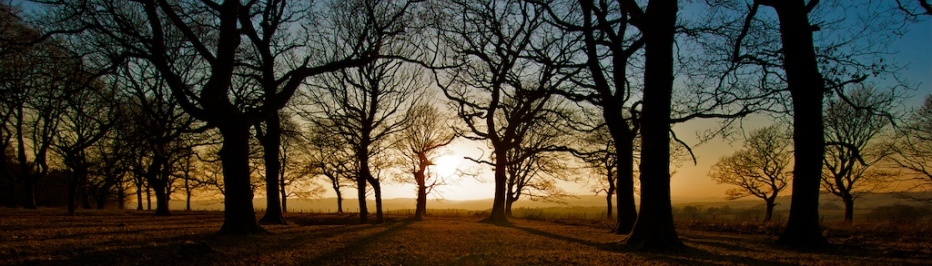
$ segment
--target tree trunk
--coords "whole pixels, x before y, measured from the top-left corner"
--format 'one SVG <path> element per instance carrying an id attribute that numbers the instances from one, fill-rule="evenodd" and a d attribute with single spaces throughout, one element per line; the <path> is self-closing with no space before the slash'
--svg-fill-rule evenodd
<path id="1" fill-rule="evenodd" d="M 79 180 L 79 195 L 82 201 L 82 208 L 85 209 L 92 209 L 93 207 L 90 200 L 91 196 L 87 187 L 86 180 L 87 182 L 87 176 L 85 175 L 84 179 Z"/>
<path id="2" fill-rule="evenodd" d="M 607 192 L 606 199 L 607 208 L 607 212 L 606 219 L 612 219 L 613 217 L 613 210 L 612 199 L 613 193 L 611 192 Z"/>
<path id="3" fill-rule="evenodd" d="M 367 183 L 366 178 L 361 176 L 356 176 L 357 186 L 357 191 L 359 207 L 359 213 L 360 223 L 368 223 L 368 211 L 366 199 L 366 187 Z"/>
<path id="4" fill-rule="evenodd" d="M 285 191 L 283 190 L 281 190 L 281 203 L 282 209 L 281 207 L 282 213 L 286 213 L 288 212 L 287 205 L 287 195 Z"/>
<path id="5" fill-rule="evenodd" d="M 152 187 L 155 192 L 156 202 L 156 207 L 155 216 L 170 216 L 171 214 L 169 207 L 169 201 L 168 196 L 166 192 L 167 188 L 164 182 L 157 182 L 152 184 Z"/>
<path id="6" fill-rule="evenodd" d="M 118 190 L 118 199 L 117 201 L 119 210 L 125 210 L 125 202 L 127 197 L 124 184 L 123 185 L 123 180 L 122 178 L 117 188 Z"/>
<path id="7" fill-rule="evenodd" d="M 417 186 L 417 191 L 416 208 L 415 213 L 413 219 L 418 221 L 423 219 L 423 217 L 426 213 L 426 192 L 427 188 L 426 183 L 426 177 L 424 173 L 423 166 L 421 169 L 414 173 Z"/>
<path id="8" fill-rule="evenodd" d="M 168 178 L 170 174 L 168 162 L 164 155 L 162 147 L 156 147 L 150 163 L 146 170 L 145 177 L 147 181 L 147 197 L 149 204 L 149 210 L 151 210 L 151 196 L 150 189 L 155 191 L 156 205 L 155 216 L 170 216 L 170 211 L 168 208 L 168 198 L 166 194 L 167 188 Z"/>
<path id="9" fill-rule="evenodd" d="M 218 233 L 222 234 L 248 234 L 265 232 L 257 222 L 253 205 L 253 192 L 250 185 L 249 166 L 249 125 L 239 125 L 228 120 L 226 125 L 219 126 L 223 139 L 222 147 L 219 153 L 223 166 L 223 178 L 225 190 L 224 209 L 224 221 Z"/>
<path id="10" fill-rule="evenodd" d="M 37 183 L 38 179 L 31 177 L 24 179 L 24 207 L 28 209 L 38 209 L 35 193 Z"/>
<path id="11" fill-rule="evenodd" d="M 284 173 L 285 168 L 284 170 L 283 168 L 279 177 L 279 189 L 281 197 L 281 207 L 282 213 L 287 213 L 288 211 L 287 205 L 288 195 L 286 188 Z"/>
<path id="12" fill-rule="evenodd" d="M 784 67 L 787 78 L 787 83 L 793 102 L 794 126 L 793 130 L 795 163 L 790 211 L 785 231 L 778 239 L 776 243 L 798 248 L 825 247 L 829 245 L 820 228 L 818 208 L 824 145 L 824 128 L 822 116 L 823 96 L 826 90 L 824 82 L 818 68 L 813 45 L 812 28 L 809 24 L 806 3 L 802 0 L 772 1 L 780 23 L 780 30 L 784 54 Z"/>
<path id="13" fill-rule="evenodd" d="M 851 195 L 846 193 L 847 194 L 842 197 L 845 207 L 844 220 L 844 222 L 849 224 L 853 222 L 854 203 L 854 199 Z"/>
<path id="14" fill-rule="evenodd" d="M 643 250 L 654 250 L 658 251 L 679 250 L 684 247 L 678 237 L 674 227 L 670 191 L 670 122 L 673 81 L 673 47 L 678 4 L 676 0 L 651 0 L 648 4 L 641 29 L 645 38 L 645 60 L 643 110 L 641 120 L 642 140 L 640 172 L 641 188 L 641 206 L 637 220 L 626 242 Z"/>
<path id="15" fill-rule="evenodd" d="M 83 152 L 78 152 L 74 153 L 69 152 L 65 155 L 66 165 L 72 172 L 72 177 L 68 187 L 67 198 L 67 204 L 68 214 L 73 217 L 76 213 L 76 206 L 79 194 L 79 190 L 83 185 L 83 180 L 86 180 L 88 173 L 86 162 Z"/>
<path id="16" fill-rule="evenodd" d="M 152 210 L 152 206 L 151 191 L 152 185 L 148 182 L 147 181 L 146 188 L 146 196 L 147 210 Z"/>
<path id="17" fill-rule="evenodd" d="M 137 206 L 136 210 L 143 210 L 142 187 L 143 186 L 141 181 L 138 181 L 136 185 Z"/>
<path id="18" fill-rule="evenodd" d="M 281 130 L 280 119 L 276 111 L 266 119 L 266 131 L 264 136 L 260 136 L 260 141 L 263 147 L 263 155 L 265 163 L 266 183 L 266 211 L 263 217 L 259 221 L 260 224 L 286 224 L 282 211 L 281 201 L 279 197 L 279 181 L 281 166 L 280 158 Z"/>
<path id="19" fill-rule="evenodd" d="M 4 146 L 0 146 L 0 175 L 6 182 L 4 187 L 6 196 L 3 200 L 3 205 L 10 208 L 14 208 L 17 206 L 16 199 L 17 201 L 16 181 L 15 177 L 10 171 L 8 163 L 8 158 L 6 152 L 6 143 L 4 143 Z M 2 135 L 2 130 L 0 130 L 0 135 Z"/>
<path id="20" fill-rule="evenodd" d="M 101 188 L 95 198 L 96 204 L 95 204 L 96 209 L 101 210 L 105 208 L 107 199 L 108 199 L 108 194 L 109 193 L 105 192 L 110 190 L 108 189 Z"/>
<path id="21" fill-rule="evenodd" d="M 192 190 L 189 183 L 190 175 L 189 177 L 188 172 L 186 169 L 185 174 L 185 178 L 184 182 L 185 190 L 185 211 L 190 212 L 191 210 L 191 198 Z"/>
<path id="22" fill-rule="evenodd" d="M 507 158 L 506 150 L 497 148 L 496 147 L 495 152 L 496 159 L 494 176 L 495 186 L 493 205 L 489 216 L 481 221 L 483 222 L 504 225 L 509 223 L 505 211 L 506 193 L 507 195 L 506 184 L 507 182 L 505 158 Z"/>
<path id="23" fill-rule="evenodd" d="M 370 184 L 373 188 L 376 206 L 376 223 L 379 224 L 384 223 L 384 218 L 382 204 L 381 189 L 380 182 L 376 179 L 370 175 L 370 179 L 369 180 Z"/>
<path id="24" fill-rule="evenodd" d="M 505 215 L 510 218 L 514 218 L 512 210 L 513 203 L 518 201 L 510 197 L 509 196 L 506 200 L 505 205 Z"/>
<path id="25" fill-rule="evenodd" d="M 335 189 L 337 204 L 337 213 L 342 214 L 343 212 L 343 199 L 341 190 L 338 188 L 336 189 Z"/>
<path id="26" fill-rule="evenodd" d="M 616 182 L 616 188 L 617 214 L 616 225 L 612 232 L 618 234 L 629 234 L 634 226 L 637 219 L 637 212 L 634 194 L 634 150 L 633 137 L 627 134 L 637 134 L 629 129 L 625 128 L 619 130 L 619 137 L 615 139 L 615 145 L 617 157 L 616 164 L 617 173 Z M 627 127 L 627 125 L 622 126 Z"/>
<path id="27" fill-rule="evenodd" d="M 765 216 L 763 222 L 766 223 L 770 222 L 772 220 L 772 216 L 773 210 L 775 206 L 775 202 L 774 204 L 775 199 L 768 199 L 764 201 L 766 202 L 766 207 Z"/>

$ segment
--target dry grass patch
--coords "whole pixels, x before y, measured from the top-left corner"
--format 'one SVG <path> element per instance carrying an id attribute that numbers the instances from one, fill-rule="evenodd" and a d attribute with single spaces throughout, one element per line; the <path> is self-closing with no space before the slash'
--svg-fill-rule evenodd
<path id="1" fill-rule="evenodd" d="M 671 265 L 800 265 L 921 265 L 932 259 L 928 238 L 902 245 L 920 248 L 898 253 L 901 244 L 865 239 L 857 245 L 832 237 L 833 243 L 839 244 L 837 249 L 810 253 L 772 247 L 774 236 L 769 234 L 708 231 L 685 228 L 680 229 L 681 238 L 688 247 L 684 252 L 667 254 L 638 252 L 618 244 L 624 237 L 610 234 L 604 223 L 562 222 L 515 220 L 512 227 L 480 223 L 476 217 L 429 217 L 426 221 L 412 222 L 400 217 L 390 217 L 385 224 L 358 224 L 354 215 L 287 214 L 290 225 L 264 226 L 270 233 L 247 236 L 221 236 L 213 234 L 222 224 L 222 214 L 215 212 L 178 212 L 169 217 L 154 217 L 148 212 L 126 211 L 85 211 L 74 217 L 64 216 L 64 211 L 53 209 L 34 210 L 0 209 L 0 264 L 71 265 L 514 265 L 629 265 L 648 264 Z M 189 244 L 206 242 L 211 252 L 182 252 L 187 240 Z"/>

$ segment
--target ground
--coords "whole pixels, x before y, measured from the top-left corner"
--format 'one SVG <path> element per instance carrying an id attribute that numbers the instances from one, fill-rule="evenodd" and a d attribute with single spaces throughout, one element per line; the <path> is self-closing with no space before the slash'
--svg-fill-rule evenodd
<path id="1" fill-rule="evenodd" d="M 56 209 L 29 210 L 0 208 L 0 265 L 26 264 L 33 265 L 643 265 L 800 265 L 925 265 L 932 260 L 932 242 L 924 229 L 907 235 L 889 234 L 854 234 L 851 228 L 826 231 L 835 248 L 817 252 L 804 252 L 772 246 L 776 229 L 757 225 L 716 226 L 712 224 L 683 224 L 678 231 L 688 249 L 678 253 L 652 253 L 640 252 L 620 244 L 624 237 L 610 234 L 607 222 L 513 220 L 513 226 L 499 226 L 476 222 L 483 217 L 428 217 L 425 221 L 411 222 L 400 216 L 391 218 L 384 224 L 357 224 L 353 215 L 319 214 L 287 214 L 290 225 L 264 226 L 270 233 L 247 236 L 225 236 L 213 234 L 222 224 L 222 212 L 178 212 L 168 217 L 156 217 L 144 211 L 80 211 L 77 217 L 64 216 L 65 211 Z"/>

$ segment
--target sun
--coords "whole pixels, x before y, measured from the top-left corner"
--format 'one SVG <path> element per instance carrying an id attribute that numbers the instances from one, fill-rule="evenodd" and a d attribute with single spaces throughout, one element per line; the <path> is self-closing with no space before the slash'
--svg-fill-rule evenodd
<path id="1" fill-rule="evenodd" d="M 452 155 L 443 155 L 433 160 L 434 165 L 433 165 L 431 170 L 437 175 L 447 177 L 454 175 L 457 171 L 463 162 L 463 158 Z"/>

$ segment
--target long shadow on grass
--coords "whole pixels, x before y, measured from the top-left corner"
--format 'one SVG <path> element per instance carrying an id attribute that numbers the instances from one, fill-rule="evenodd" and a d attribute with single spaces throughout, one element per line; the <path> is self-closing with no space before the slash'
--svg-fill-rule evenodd
<path id="1" fill-rule="evenodd" d="M 58 250 L 31 260 L 23 260 L 23 264 L 34 265 L 176 265 L 190 263 L 189 258 L 179 256 L 180 244 L 192 236 L 177 236 L 164 238 L 148 239 L 144 241 L 113 240 L 90 247 L 77 247 L 67 250 Z M 106 245 L 106 250 L 93 251 L 94 248 L 99 248 Z"/>
<path id="2" fill-rule="evenodd" d="M 409 220 L 405 220 L 392 225 L 386 229 L 356 240 L 339 249 L 326 253 L 320 254 L 311 260 L 299 263 L 302 265 L 317 265 L 326 264 L 339 258 L 355 253 L 357 253 L 367 245 L 378 242 L 378 240 L 385 238 L 409 225 L 414 221 Z"/>
<path id="3" fill-rule="evenodd" d="M 684 251 L 677 253 L 665 253 L 643 252 L 622 243 L 602 243 L 579 239 L 532 228 L 516 226 L 511 227 L 532 234 L 562 241 L 585 245 L 608 251 L 639 255 L 652 260 L 656 260 L 675 265 L 719 265 L 723 262 L 730 264 L 753 265 L 792 265 L 794 264 L 774 261 L 770 261 L 747 257 L 730 255 L 716 254 L 696 248 L 688 247 Z M 696 241 L 684 239 L 686 243 L 694 242 L 698 244 L 714 246 L 744 252 L 749 252 L 752 250 L 736 245 L 730 245 L 708 240 L 706 241 Z"/>
<path id="4" fill-rule="evenodd" d="M 611 245 L 607 243 L 601 243 L 584 240 L 570 237 L 541 230 L 514 225 L 509 227 L 516 229 L 532 234 L 536 235 L 550 238 L 562 241 L 575 243 L 595 247 L 601 249 L 605 249 L 610 248 Z"/>

